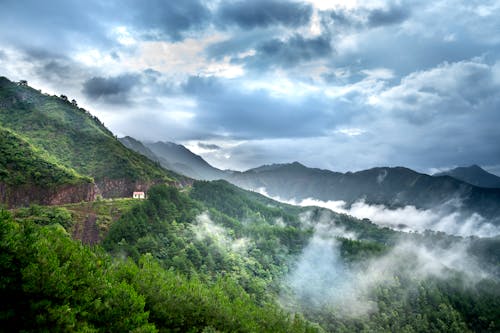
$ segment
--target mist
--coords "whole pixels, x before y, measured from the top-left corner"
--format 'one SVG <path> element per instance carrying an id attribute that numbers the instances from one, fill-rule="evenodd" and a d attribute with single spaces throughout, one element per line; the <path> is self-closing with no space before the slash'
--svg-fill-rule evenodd
<path id="1" fill-rule="evenodd" d="M 404 237 L 386 253 L 381 256 L 350 264 L 342 259 L 340 250 L 341 242 L 338 237 L 357 237 L 351 232 L 343 234 L 341 229 L 331 226 L 335 224 L 335 217 L 331 216 L 328 222 L 326 214 L 315 221 L 309 220 L 307 213 L 302 216 L 305 223 L 312 224 L 316 223 L 314 235 L 298 259 L 294 267 L 284 281 L 284 292 L 282 298 L 282 304 L 290 309 L 298 308 L 317 310 L 330 309 L 340 316 L 354 318 L 368 315 L 378 310 L 374 293 L 379 286 L 399 286 L 401 277 L 412 279 L 415 283 L 413 288 L 417 288 L 418 282 L 429 278 L 448 279 L 458 272 L 464 277 L 465 286 L 473 287 L 480 280 L 492 277 L 489 273 L 483 270 L 478 260 L 468 254 L 468 240 L 463 240 L 446 246 L 438 244 L 428 245 Z M 409 294 L 411 290 L 404 290 L 402 293 Z"/>
<path id="2" fill-rule="evenodd" d="M 226 229 L 212 221 L 208 212 L 203 212 L 196 217 L 196 223 L 191 226 L 197 240 L 202 240 L 208 238 L 212 240 L 219 248 L 224 251 L 237 253 L 244 256 L 247 252 L 250 244 L 250 239 L 242 237 L 243 238 L 233 238 Z"/>
<path id="3" fill-rule="evenodd" d="M 265 190 L 260 188 L 258 192 L 280 202 L 306 207 L 309 206 L 315 206 L 329 209 L 335 212 L 350 215 L 360 219 L 366 218 L 379 225 L 406 232 L 422 232 L 426 230 L 430 230 L 444 232 L 451 235 L 455 235 L 465 237 L 471 236 L 484 237 L 493 237 L 500 234 L 500 227 L 493 224 L 478 213 L 465 213 L 460 210 L 460 201 L 456 199 L 430 209 L 419 209 L 412 205 L 408 205 L 403 207 L 392 209 L 384 205 L 371 205 L 362 200 L 356 201 L 349 207 L 345 201 L 325 201 L 309 198 L 300 201 L 294 200 L 284 200 L 278 197 L 270 197 Z"/>

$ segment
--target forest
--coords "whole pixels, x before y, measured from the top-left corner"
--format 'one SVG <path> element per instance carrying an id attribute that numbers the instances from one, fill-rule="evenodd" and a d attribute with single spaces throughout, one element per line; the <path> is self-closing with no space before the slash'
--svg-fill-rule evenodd
<path id="1" fill-rule="evenodd" d="M 498 259 L 490 254 L 484 241 L 463 239 L 430 232 L 426 234 L 404 234 L 344 215 L 334 213 L 321 208 L 288 206 L 240 189 L 223 181 L 210 182 L 198 181 L 190 189 L 181 191 L 173 187 L 158 186 L 151 189 L 147 200 L 137 202 L 112 224 L 102 243 L 91 247 L 71 238 L 72 214 L 65 208 L 43 207 L 1 211 L 0 293 L 7 302 L 2 302 L 0 312 L 2 327 L 18 331 L 133 332 L 489 332 L 499 331 L 500 283 L 491 263 Z M 466 241 L 468 245 L 463 255 L 470 259 L 469 267 L 451 262 L 444 266 L 432 253 L 438 247 L 442 258 Z"/>

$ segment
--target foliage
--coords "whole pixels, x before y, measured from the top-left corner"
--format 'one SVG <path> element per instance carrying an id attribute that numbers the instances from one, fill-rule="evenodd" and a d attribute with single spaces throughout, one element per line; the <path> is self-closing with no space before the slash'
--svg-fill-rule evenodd
<path id="1" fill-rule="evenodd" d="M 48 206 L 32 205 L 27 208 L 21 208 L 14 211 L 13 215 L 15 219 L 19 221 L 24 220 L 32 222 L 39 225 L 46 225 L 57 224 L 63 227 L 66 231 L 70 231 L 74 223 L 73 215 L 66 209 L 62 207 L 52 206 Z"/>
<path id="2" fill-rule="evenodd" d="M 128 331 L 155 332 L 154 326 L 148 323 L 148 313 L 144 310 L 145 300 L 130 285 L 118 280 L 112 273 L 112 264 L 110 258 L 101 251 L 96 251 L 72 241 L 63 228 L 57 225 L 39 226 L 29 221 L 15 223 L 7 212 L 0 211 L 0 269 L 2 273 L 0 279 L 0 293 L 3 300 L 9 300 L 0 304 L 0 319 L 3 327 L 9 327 L 16 331 L 80 331 L 91 332 Z"/>
<path id="3" fill-rule="evenodd" d="M 52 188 L 60 185 L 69 184 L 78 184 L 91 182 L 91 178 L 79 176 L 75 171 L 58 164 L 52 160 L 42 151 L 38 149 L 11 131 L 0 127 L 0 182 L 13 186 L 26 185 L 35 185 L 47 188 Z"/>
<path id="4" fill-rule="evenodd" d="M 267 304 L 259 307 L 231 278 L 220 278 L 212 284 L 208 284 L 195 277 L 189 278 L 170 270 L 166 271 L 149 255 L 141 257 L 138 265 L 131 261 L 113 261 L 98 248 L 92 249 L 72 241 L 64 230 L 57 225 L 39 226 L 30 221 L 14 222 L 10 214 L 2 210 L 0 216 L 0 294 L 5 301 L 0 304 L 0 323 L 15 330 L 110 332 L 154 332 L 158 330 L 166 332 L 184 331 L 195 332 L 210 331 L 231 332 L 317 332 L 319 328 L 311 326 L 299 316 L 287 315 L 275 305 Z"/>
<path id="5" fill-rule="evenodd" d="M 97 180 L 104 179 L 161 180 L 177 179 L 175 174 L 162 168 L 156 163 L 143 156 L 124 147 L 100 121 L 85 110 L 77 107 L 66 100 L 56 96 L 47 96 L 27 86 L 19 86 L 0 76 L 0 125 L 23 135 L 33 146 L 44 150 L 59 164 L 72 169 L 83 175 L 91 177 Z"/>

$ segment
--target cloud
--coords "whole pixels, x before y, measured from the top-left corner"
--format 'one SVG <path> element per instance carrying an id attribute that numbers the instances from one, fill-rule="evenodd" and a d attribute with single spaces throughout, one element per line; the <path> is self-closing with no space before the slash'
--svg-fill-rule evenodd
<path id="1" fill-rule="evenodd" d="M 372 11 L 368 14 L 368 24 L 373 27 L 383 26 L 390 25 L 402 22 L 410 16 L 409 10 L 404 7 L 400 6 L 392 6 L 385 9 L 376 9 Z"/>
<path id="2" fill-rule="evenodd" d="M 250 56 L 243 59 L 247 66 L 253 67 L 264 68 L 277 66 L 278 67 L 289 67 L 294 66 L 302 62 L 306 62 L 326 57 L 332 54 L 333 50 L 330 41 L 329 36 L 320 36 L 313 38 L 305 38 L 300 35 L 296 34 L 286 40 L 274 39 L 263 42 L 257 46 L 255 55 Z"/>
<path id="3" fill-rule="evenodd" d="M 445 204 L 429 209 L 418 209 L 414 206 L 410 205 L 394 209 L 389 208 L 384 205 L 371 205 L 366 203 L 362 200 L 354 202 L 349 208 L 344 201 L 323 201 L 311 198 L 308 198 L 301 201 L 291 200 L 284 200 L 278 197 L 271 197 L 272 199 L 283 202 L 304 207 L 313 206 L 326 208 L 336 212 L 350 215 L 360 219 L 366 218 L 379 225 L 397 230 L 422 232 L 429 230 L 444 232 L 450 235 L 488 237 L 492 237 L 500 235 L 500 227 L 489 221 L 477 213 L 465 213 L 460 211 L 460 202 L 451 201 Z M 267 193 L 265 189 L 260 189 L 259 193 L 270 197 Z"/>
<path id="4" fill-rule="evenodd" d="M 83 85 L 83 92 L 85 96 L 91 99 L 97 99 L 114 104 L 120 104 L 127 103 L 129 100 L 128 94 L 139 82 L 139 76 L 132 74 L 125 74 L 113 77 L 94 77 L 86 81 Z"/>
<path id="5" fill-rule="evenodd" d="M 400 84 L 388 89 L 372 100 L 374 104 L 385 108 L 415 111 L 419 110 L 421 115 L 429 114 L 432 110 L 437 108 L 443 112 L 463 112 L 479 106 L 490 98 L 499 98 L 498 89 L 500 83 L 495 82 L 493 74 L 493 66 L 485 63 L 479 58 L 453 63 L 444 63 L 430 70 L 414 72 L 402 79 Z M 446 103 L 447 109 L 441 106 Z"/>
<path id="6" fill-rule="evenodd" d="M 143 30 L 142 35 L 147 38 L 156 40 L 161 39 L 169 39 L 175 41 L 179 41 L 185 38 L 186 34 L 203 28 L 211 20 L 211 13 L 204 1 L 198 0 L 168 1 L 155 0 L 144 2 L 138 2 L 130 0 L 124 4 L 116 3 L 114 7 L 125 15 L 126 21 L 131 23 Z M 123 11 L 122 6 L 128 9 Z"/>
<path id="7" fill-rule="evenodd" d="M 402 287 L 409 289 L 402 292 L 406 293 L 420 281 L 430 278 L 436 278 L 444 280 L 453 277 L 455 272 L 460 272 L 466 279 L 466 286 L 471 286 L 482 279 L 490 277 L 488 273 L 481 269 L 480 265 L 475 259 L 468 255 L 468 242 L 455 242 L 447 245 L 435 244 L 431 247 L 419 242 L 404 238 L 400 241 L 387 253 L 353 265 L 347 265 L 341 257 L 340 252 L 340 243 L 334 236 L 323 233 L 321 229 L 315 229 L 315 232 L 293 268 L 283 282 L 285 289 L 292 289 L 293 296 L 282 294 L 282 304 L 289 308 L 299 305 L 311 311 L 326 309 L 341 317 L 355 318 L 365 316 L 378 311 L 377 306 L 376 291 L 379 286 L 402 288 L 399 277 L 410 280 L 410 284 Z"/>
<path id="8" fill-rule="evenodd" d="M 492 4 L 473 6 L 463 0 L 450 5 L 448 1 L 428 2 L 402 1 L 349 2 L 333 1 L 159 1 L 52 1 L 48 4 L 32 0 L 22 1 L 4 0 L 0 13 L 0 47 L 3 52 L 1 74 L 15 80 L 25 79 L 43 91 L 70 96 L 99 117 L 112 129 L 124 135 L 140 135 L 149 140 L 225 140 L 239 145 L 210 152 L 216 162 L 232 168 L 245 169 L 262 163 L 294 161 L 299 155 L 306 164 L 343 171 L 367 168 L 377 165 L 405 165 L 421 171 L 453 165 L 474 164 L 499 166 L 500 134 L 495 126 L 499 121 L 500 47 L 499 24 L 500 7 Z M 130 78 L 118 80 L 121 75 L 138 76 L 137 82 Z"/>
<path id="9" fill-rule="evenodd" d="M 218 19 L 221 25 L 236 25 L 243 29 L 264 28 L 275 25 L 280 25 L 288 27 L 297 27 L 309 23 L 312 13 L 312 6 L 298 2 L 290 2 L 279 0 L 257 0 L 255 1 L 244 1 L 222 2 L 219 6 L 217 13 Z"/>
<path id="10" fill-rule="evenodd" d="M 398 5 L 396 4 L 379 4 L 374 5 L 366 4 L 353 8 L 346 8 L 341 7 L 321 12 L 322 23 L 325 28 L 332 28 L 338 31 L 359 31 L 368 30 L 372 28 L 382 27 L 394 25 L 405 21 L 410 18 L 413 4 Z"/>
<path id="11" fill-rule="evenodd" d="M 312 96 L 301 99 L 294 98 L 286 99 L 274 96 L 269 92 L 259 89 L 253 90 L 239 89 L 234 80 L 225 80 L 213 78 L 195 77 L 190 77 L 183 87 L 184 92 L 196 99 L 198 108 L 197 121 L 208 131 L 217 135 L 238 138 L 269 137 L 292 137 L 316 135 L 327 128 L 329 121 L 328 111 L 332 107 L 327 105 L 326 100 L 320 96 Z M 294 126 L 300 122 L 300 127 Z"/>
<path id="12" fill-rule="evenodd" d="M 234 239 L 231 237 L 226 229 L 218 225 L 212 221 L 208 212 L 204 212 L 196 217 L 196 224 L 191 225 L 195 236 L 199 240 L 210 239 L 222 250 L 230 252 L 234 252 L 241 255 L 246 255 L 251 243 L 251 240 L 247 238 L 238 238 Z"/>
<path id="13" fill-rule="evenodd" d="M 215 144 L 210 144 L 206 143 L 198 142 L 198 147 L 203 149 L 212 150 L 220 150 L 221 148 L 221 147 Z"/>

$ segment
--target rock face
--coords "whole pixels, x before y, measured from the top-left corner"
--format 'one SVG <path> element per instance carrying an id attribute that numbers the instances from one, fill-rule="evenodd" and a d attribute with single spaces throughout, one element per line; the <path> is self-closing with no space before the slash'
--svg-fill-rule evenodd
<path id="1" fill-rule="evenodd" d="M 103 179 L 96 182 L 96 195 L 102 196 L 104 198 L 129 197 L 131 197 L 134 191 L 142 191 L 146 192 L 153 185 L 147 182 L 133 181 L 125 179 Z"/>
<path id="2" fill-rule="evenodd" d="M 32 204 L 49 205 L 58 205 L 86 201 L 93 201 L 96 197 L 96 189 L 94 183 L 89 183 L 77 185 L 63 185 L 52 188 L 44 188 L 39 186 L 33 185 L 10 186 L 0 182 L 0 202 L 7 206 L 9 208 L 27 206 Z"/>
<path id="3" fill-rule="evenodd" d="M 4 183 L 0 183 L 0 205 L 5 205 L 9 208 L 21 207 L 28 206 L 32 204 L 47 205 L 59 205 L 84 201 L 94 201 L 99 195 L 103 198 L 109 198 L 132 197 L 133 191 L 143 191 L 147 193 L 151 187 L 165 182 L 160 180 L 148 182 L 140 181 L 134 181 L 126 179 L 107 179 L 98 181 L 96 184 L 90 183 L 75 185 L 63 185 L 52 188 L 46 188 L 35 185 L 24 185 L 12 186 Z M 177 181 L 165 184 L 181 188 L 192 185 L 192 180 L 186 180 L 182 182 Z"/>
<path id="4" fill-rule="evenodd" d="M 108 198 L 131 197 L 134 191 L 141 191 L 147 193 L 150 188 L 155 185 L 164 184 L 180 188 L 192 185 L 193 180 L 186 179 L 182 181 L 178 181 L 166 182 L 161 180 L 151 181 L 136 181 L 125 179 L 104 179 L 96 182 L 96 196 L 100 195 L 104 198 Z"/>

